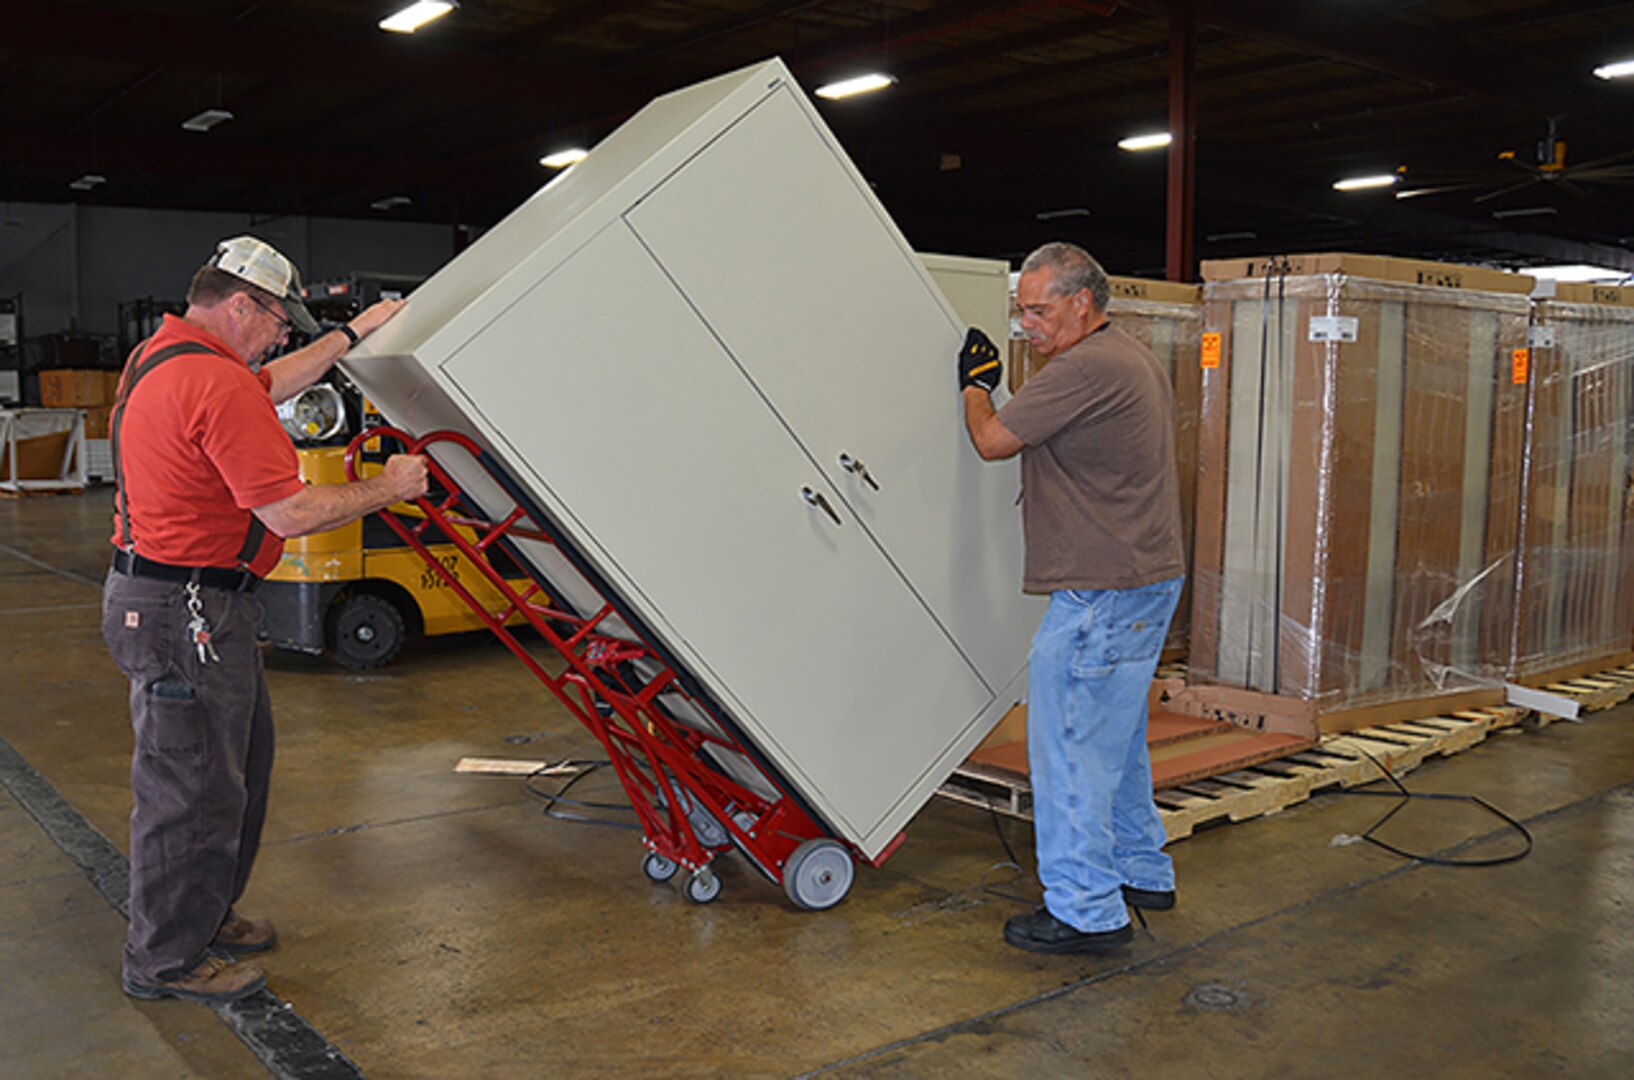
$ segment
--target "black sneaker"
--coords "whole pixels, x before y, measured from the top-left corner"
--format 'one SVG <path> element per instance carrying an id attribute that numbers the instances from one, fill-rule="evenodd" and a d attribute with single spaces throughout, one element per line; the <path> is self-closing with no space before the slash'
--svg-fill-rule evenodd
<path id="1" fill-rule="evenodd" d="M 1126 884 L 1122 886 L 1122 894 L 1125 901 L 1129 906 L 1140 909 L 1161 911 L 1173 909 L 1176 904 L 1176 890 L 1144 890 Z"/>
<path id="2" fill-rule="evenodd" d="M 1028 951 L 1057 954 L 1093 953 L 1097 954 L 1113 952 L 1128 944 L 1134 936 L 1132 925 L 1127 924 L 1112 930 L 1097 932 L 1080 931 L 1056 918 L 1045 907 L 1039 907 L 1033 914 L 1013 916 L 1005 923 L 1004 938 L 1008 944 Z"/>

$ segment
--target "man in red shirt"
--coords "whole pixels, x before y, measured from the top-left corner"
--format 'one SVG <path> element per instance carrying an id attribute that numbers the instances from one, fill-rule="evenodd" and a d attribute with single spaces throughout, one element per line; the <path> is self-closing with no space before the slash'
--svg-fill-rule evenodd
<path id="1" fill-rule="evenodd" d="M 302 301 L 299 275 L 290 260 L 255 237 L 226 240 L 193 279 L 184 316 L 171 316 L 127 361 L 110 424 L 117 483 L 113 564 L 105 584 L 103 631 L 114 660 L 129 680 L 134 740 L 130 860 L 130 923 L 121 976 L 126 993 L 143 999 L 237 1000 L 265 986 L 259 965 L 232 957 L 271 949 L 277 937 L 270 923 L 236 913 L 259 845 L 273 758 L 273 720 L 256 639 L 261 609 L 250 593 L 281 556 L 284 538 L 327 530 L 427 490 L 426 462 L 416 455 L 393 456 L 379 475 L 347 486 L 307 486 L 300 480 L 295 452 L 273 407 L 316 382 L 352 345 L 391 318 L 402 301 L 381 301 L 301 349 L 256 368 L 294 326 L 311 335 L 319 329 Z"/>

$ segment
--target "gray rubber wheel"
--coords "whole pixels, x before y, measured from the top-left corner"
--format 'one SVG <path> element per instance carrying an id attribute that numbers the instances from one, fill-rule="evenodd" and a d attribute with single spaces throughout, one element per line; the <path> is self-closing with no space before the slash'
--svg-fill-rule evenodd
<path id="1" fill-rule="evenodd" d="M 693 873 L 685 882 L 684 891 L 687 899 L 697 904 L 706 904 L 715 900 L 721 892 L 722 884 L 717 875 L 707 866 Z"/>
<path id="2" fill-rule="evenodd" d="M 679 868 L 676 862 L 661 855 L 656 852 L 647 852 L 642 861 L 642 869 L 644 873 L 651 881 L 661 883 L 670 880 L 677 872 Z"/>
<path id="3" fill-rule="evenodd" d="M 851 854 L 842 844 L 827 838 L 807 839 L 797 848 L 784 865 L 783 884 L 785 893 L 796 906 L 806 910 L 825 910 L 838 904 L 847 894 L 854 878 L 855 867 Z"/>

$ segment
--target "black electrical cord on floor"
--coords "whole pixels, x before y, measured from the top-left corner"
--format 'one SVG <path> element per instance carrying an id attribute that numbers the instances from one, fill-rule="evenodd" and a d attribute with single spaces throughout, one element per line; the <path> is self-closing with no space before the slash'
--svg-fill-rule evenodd
<path id="1" fill-rule="evenodd" d="M 1395 787 L 1396 791 L 1375 791 L 1341 790 L 1338 794 L 1396 798 L 1401 800 L 1361 835 L 1361 839 L 1402 858 L 1436 866 L 1459 867 L 1489 867 L 1515 862 L 1527 856 L 1533 848 L 1533 837 L 1523 824 L 1503 811 L 1476 795 L 1412 792 L 1378 759 L 1361 747 L 1356 748 L 1377 766 L 1384 777 Z M 1451 859 L 1407 851 L 1372 835 L 1389 821 L 1413 799 L 1470 802 L 1497 817 L 1521 835 L 1525 845 L 1520 851 L 1493 857 L 1470 859 Z"/>
<path id="2" fill-rule="evenodd" d="M 601 819 L 557 810 L 557 806 L 609 812 L 633 813 L 635 809 L 627 803 L 607 803 L 568 799 L 565 794 L 580 781 L 601 767 L 612 765 L 608 759 L 569 761 L 543 766 L 527 777 L 523 786 L 527 792 L 545 803 L 543 814 L 553 819 L 595 826 L 641 831 L 640 823 Z M 564 765 L 584 767 L 565 781 L 557 791 L 552 792 L 540 790 L 534 783 L 549 768 L 558 768 Z"/>
<path id="3" fill-rule="evenodd" d="M 988 873 L 998 869 L 1008 869 L 1014 872 L 1013 880 L 1020 879 L 1022 867 L 1001 827 L 1001 820 L 990 794 L 983 792 L 982 796 L 987 807 L 994 830 L 1007 859 L 988 868 Z M 987 881 L 985 873 L 979 887 L 983 891 L 998 898 L 1029 904 L 1037 903 L 1036 899 L 1005 891 L 997 885 Z"/>

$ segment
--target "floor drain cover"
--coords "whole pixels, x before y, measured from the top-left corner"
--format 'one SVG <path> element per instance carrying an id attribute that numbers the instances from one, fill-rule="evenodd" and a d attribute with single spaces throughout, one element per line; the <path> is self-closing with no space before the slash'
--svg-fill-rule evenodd
<path id="1" fill-rule="evenodd" d="M 1220 983 L 1206 983 L 1195 988 L 1183 998 L 1185 1004 L 1204 1011 L 1219 1012 L 1233 1011 L 1242 1007 L 1248 1003 L 1247 995 L 1238 990 Z"/>

